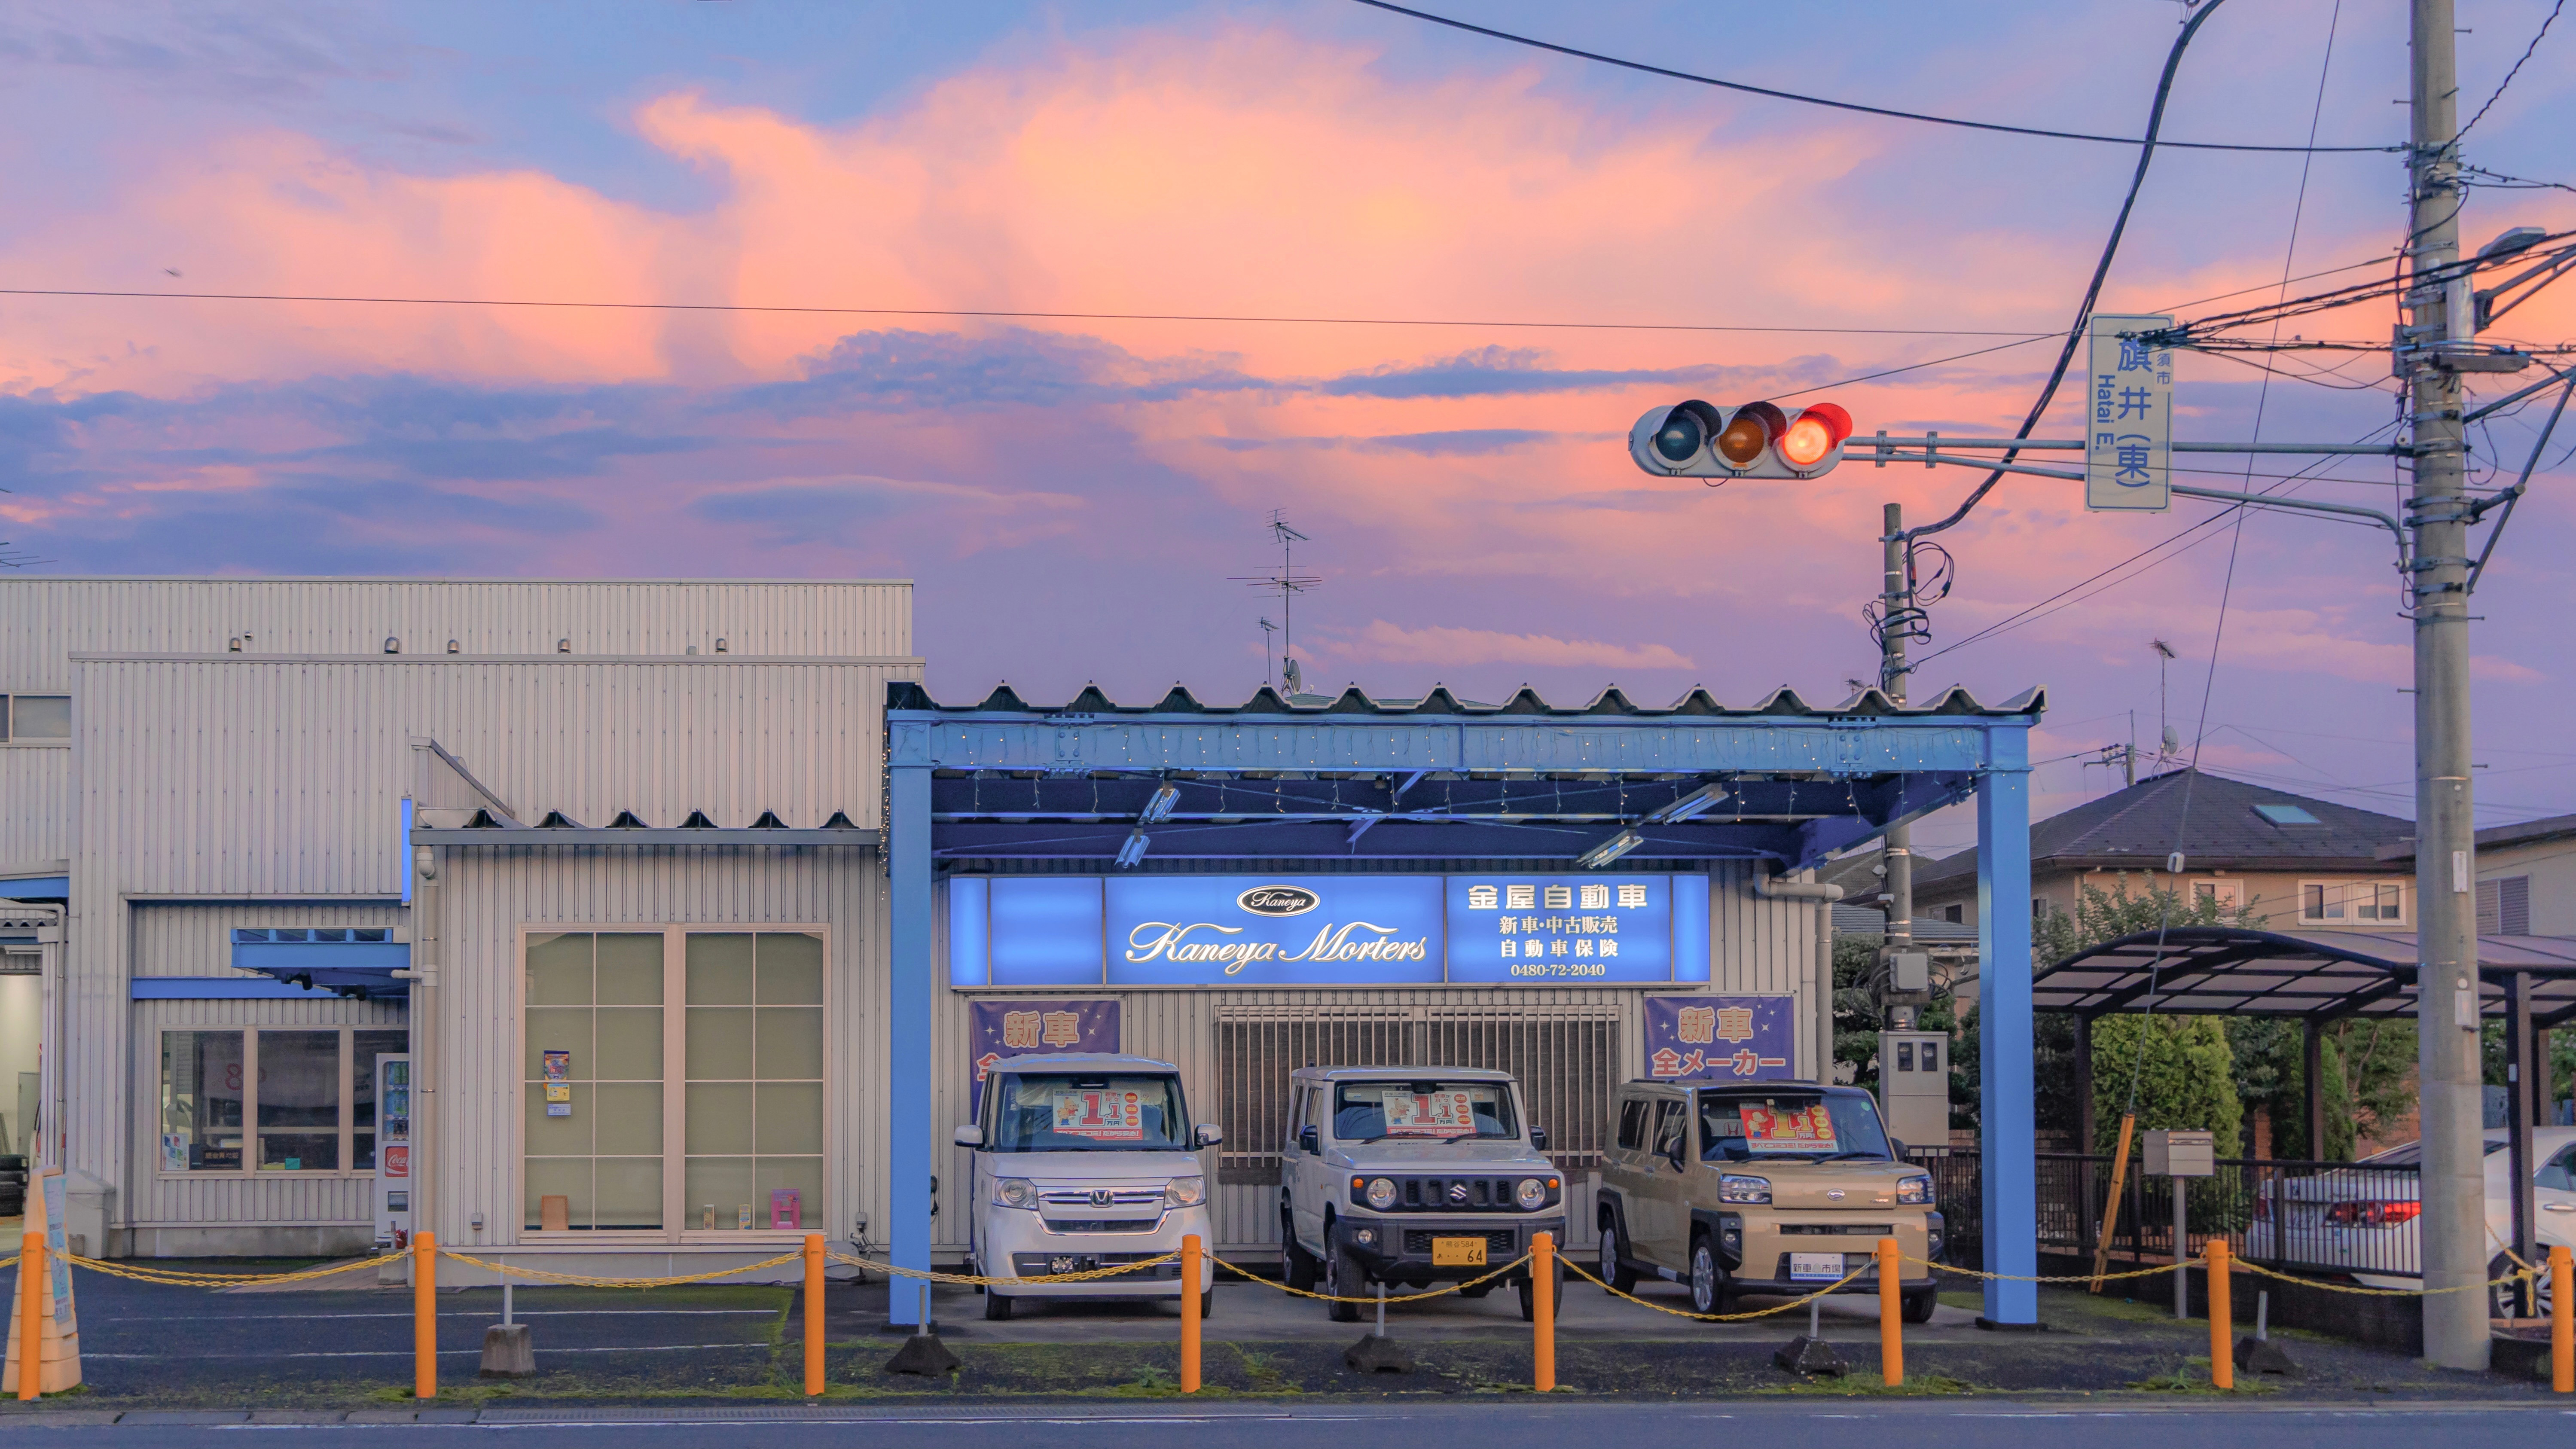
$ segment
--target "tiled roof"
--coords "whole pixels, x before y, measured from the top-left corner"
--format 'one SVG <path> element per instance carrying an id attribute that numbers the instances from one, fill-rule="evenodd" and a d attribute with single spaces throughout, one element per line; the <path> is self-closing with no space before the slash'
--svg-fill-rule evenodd
<path id="1" fill-rule="evenodd" d="M 1987 705 L 1956 685 L 1919 704 L 1896 704 L 1874 687 L 1828 707 L 1808 703 L 1792 689 L 1781 687 L 1748 708 L 1725 706 L 1700 687 L 1662 708 L 1639 706 L 1614 686 L 1581 705 L 1550 704 L 1527 686 L 1500 705 L 1462 701 L 1442 686 L 1421 697 L 1375 699 L 1354 685 L 1335 696 L 1308 693 L 1291 700 L 1264 686 L 1240 706 L 1206 705 L 1177 683 L 1165 697 L 1148 705 L 1120 705 L 1092 685 L 1062 705 L 1032 705 L 1005 683 L 976 705 L 940 705 L 919 683 L 904 681 L 888 685 L 888 710 L 1047 717 L 1117 715 L 1328 716 L 1765 717 L 1884 717 L 1967 716 L 1997 718 L 2039 715 L 2045 708 L 2045 689 L 2033 688 L 1995 705 Z"/>
<path id="2" fill-rule="evenodd" d="M 2182 769 L 2154 777 L 2034 824 L 2030 835 L 2033 871 L 2057 869 L 2162 869 L 2169 853 L 2180 848 L 2190 869 L 2383 869 L 2378 850 L 2413 835 L 2410 821 L 2201 771 Z M 1915 888 L 1974 879 L 1976 852 L 1972 849 L 1939 861 L 1916 864 Z M 2297 807 L 2315 823 L 2279 823 L 2258 812 L 2260 805 Z"/>
<path id="3" fill-rule="evenodd" d="M 2478 829 L 2473 841 L 2478 850 L 2483 851 L 2548 841 L 2576 835 L 2576 813 Z M 2381 860 L 2392 863 L 2412 863 L 2415 852 L 2415 843 L 2411 831 L 2405 839 L 2382 847 L 2378 855 Z"/>

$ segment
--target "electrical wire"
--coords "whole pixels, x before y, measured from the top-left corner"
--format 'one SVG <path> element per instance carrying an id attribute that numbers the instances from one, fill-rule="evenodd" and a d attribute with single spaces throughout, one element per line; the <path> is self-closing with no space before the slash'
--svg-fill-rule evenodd
<path id="1" fill-rule="evenodd" d="M 2156 149 L 2172 86 L 2184 53 L 2199 30 L 2226 1 L 2207 0 L 2183 26 L 2166 59 L 2152 103 L 2146 131 L 2131 182 L 2051 374 L 2015 437 L 2027 438 L 2045 412 L 2067 372 L 2107 276 Z M 1962 520 L 2005 476 L 2004 468 L 1996 467 L 1950 515 L 1932 524 L 1907 530 L 1900 536 L 1907 541 L 1948 529 Z M 2001 461 L 2008 466 L 2018 458 L 2018 450 L 2008 450 Z"/>
<path id="2" fill-rule="evenodd" d="M 1380 0 L 1356 0 L 1369 7 L 1501 41 L 1656 76 L 1780 100 L 1869 115 L 1988 132 L 2128 146 L 2141 145 L 2140 139 L 1979 121 L 1880 107 L 1720 79 L 1550 42 Z M 2167 142 L 2168 146 L 2193 150 L 2276 153 L 2401 153 L 2403 145 L 2307 147 L 2227 143 Z"/>
<path id="3" fill-rule="evenodd" d="M 90 289 L 0 288 L 0 296 L 366 305 L 427 306 L 841 316 L 936 317 L 999 320 L 1122 321 L 1202 323 L 1518 329 L 1919 336 L 1993 336 L 2037 341 L 2057 334 L 1993 329 L 1924 329 L 1708 324 L 1226 314 L 1150 313 L 635 301 L 360 295 L 177 292 Z"/>
<path id="4" fill-rule="evenodd" d="M 2454 146 L 2472 130 L 2502 96 L 2549 31 L 2563 8 L 2565 0 L 2556 0 L 2551 10 L 2520 57 L 2509 70 L 2494 92 L 2465 125 L 2460 126 L 2453 136 Z"/>

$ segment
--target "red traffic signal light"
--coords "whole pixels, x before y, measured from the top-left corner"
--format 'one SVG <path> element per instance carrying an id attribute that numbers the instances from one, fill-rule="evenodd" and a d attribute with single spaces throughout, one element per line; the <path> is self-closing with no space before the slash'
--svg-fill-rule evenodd
<path id="1" fill-rule="evenodd" d="M 1812 478 L 1832 469 L 1840 460 L 1842 446 L 1855 427 L 1847 409 L 1824 402 L 1789 411 L 1765 400 L 1726 409 L 1692 400 L 1648 411 L 1631 430 L 1631 454 L 1642 470 L 1662 476 Z"/>

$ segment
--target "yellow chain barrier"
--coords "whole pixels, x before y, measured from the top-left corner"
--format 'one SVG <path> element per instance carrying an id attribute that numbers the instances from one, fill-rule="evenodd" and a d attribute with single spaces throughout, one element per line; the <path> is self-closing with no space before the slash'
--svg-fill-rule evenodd
<path id="1" fill-rule="evenodd" d="M 1266 1278 L 1210 1254 L 1211 1261 L 1243 1278 L 1291 1295 L 1319 1301 L 1372 1305 L 1382 1302 L 1391 1305 L 1425 1300 L 1460 1292 L 1466 1288 L 1498 1278 L 1530 1261 L 1530 1255 L 1525 1255 L 1476 1278 L 1454 1282 L 1424 1292 L 1381 1298 L 1373 1297 L 1334 1296 L 1302 1289 Z"/>
<path id="2" fill-rule="evenodd" d="M 982 1286 L 995 1284 L 1017 1286 L 1032 1284 L 1083 1282 L 1125 1275 L 1179 1259 L 1180 1251 L 1174 1250 L 1132 1262 L 1062 1274 L 1017 1276 L 981 1275 L 918 1270 L 833 1252 L 826 1255 L 830 1261 L 921 1281 Z"/>
<path id="3" fill-rule="evenodd" d="M 1906 1255 L 1901 1261 L 1929 1268 L 1934 1271 L 1981 1279 L 2037 1283 L 2091 1283 L 2097 1281 L 2097 1275 L 2086 1273 L 2067 1275 L 2028 1276 L 1993 1273 L 1945 1264 Z M 2098 1280 L 2106 1282 L 2172 1273 L 2172 1265 L 2167 1264 L 2099 1275 Z"/>
<path id="4" fill-rule="evenodd" d="M 2382 1289 L 2336 1284 L 2270 1269 L 2231 1254 L 2229 1266 L 2284 1281 L 2329 1291 L 2370 1296 L 2433 1296 L 2446 1293 L 2494 1287 L 2541 1275 L 2546 1269 L 2528 1266 L 2490 1283 L 2465 1284 L 2441 1289 Z M 2093 1274 L 2030 1276 L 1991 1273 L 1905 1256 L 1903 1261 L 1942 1272 L 1982 1279 L 2038 1283 L 2089 1283 L 2096 1280 Z M 2101 1282 L 2172 1274 L 2175 1265 L 2167 1264 L 2101 1275 Z M 2200 1265 L 2203 1259 L 2185 1259 L 2186 1265 Z"/>
<path id="5" fill-rule="evenodd" d="M 441 1247 L 440 1256 L 502 1274 L 569 1286 L 636 1288 L 670 1287 L 715 1280 L 795 1262 L 802 1256 L 801 1248 L 766 1260 L 693 1274 L 623 1278 L 567 1273 L 494 1262 Z"/>
<path id="6" fill-rule="evenodd" d="M 1777 1307 L 1732 1314 L 1705 1314 L 1674 1308 L 1643 1299 L 1610 1285 L 1570 1259 L 1565 1263 L 1569 1271 L 1604 1288 L 1615 1296 L 1659 1312 L 1706 1322 L 1733 1322 L 1762 1318 L 1793 1310 L 1814 1300 L 1832 1294 L 1870 1271 L 1874 1264 L 1853 1270 L 1841 1279 L 1816 1291 L 1791 1300 Z"/>
<path id="7" fill-rule="evenodd" d="M 172 1286 L 220 1288 L 313 1280 L 397 1260 L 406 1255 L 398 1254 L 359 1259 L 311 1269 L 275 1274 L 226 1274 L 131 1266 L 64 1252 L 63 1256 L 78 1267 L 113 1276 Z"/>

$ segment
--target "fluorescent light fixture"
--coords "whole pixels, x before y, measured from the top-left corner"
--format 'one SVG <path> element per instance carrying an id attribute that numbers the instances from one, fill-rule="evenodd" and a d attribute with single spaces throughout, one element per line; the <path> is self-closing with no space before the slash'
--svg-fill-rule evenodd
<path id="1" fill-rule="evenodd" d="M 1728 791 L 1721 785 L 1711 784 L 1662 806 L 1643 817 L 1643 823 L 1661 824 L 1688 821 L 1712 809 L 1729 798 Z"/>
<path id="2" fill-rule="evenodd" d="M 1634 830 L 1625 830 L 1588 850 L 1578 858 L 1578 867 L 1587 870 L 1600 868 L 1632 851 L 1643 843 L 1643 836 Z"/>
<path id="3" fill-rule="evenodd" d="M 1141 810 L 1138 818 L 1141 824 L 1159 823 L 1169 818 L 1179 802 L 1180 793 L 1175 785 L 1164 783 L 1155 790 Z"/>
<path id="4" fill-rule="evenodd" d="M 1122 869 L 1133 867 L 1145 857 L 1148 846 L 1148 838 L 1144 829 L 1140 826 L 1131 832 L 1130 836 L 1123 842 L 1115 858 L 1116 865 Z"/>

